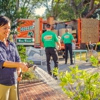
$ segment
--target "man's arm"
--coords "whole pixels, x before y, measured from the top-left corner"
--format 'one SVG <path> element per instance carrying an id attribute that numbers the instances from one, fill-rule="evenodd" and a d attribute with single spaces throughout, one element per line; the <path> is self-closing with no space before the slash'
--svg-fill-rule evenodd
<path id="1" fill-rule="evenodd" d="M 61 44 L 58 40 L 58 42 L 56 42 L 59 48 L 60 51 L 61 49 Z"/>
<path id="2" fill-rule="evenodd" d="M 70 33 L 72 42 L 76 43 L 75 42 L 75 40 L 72 34 L 71 35 Z"/>
<path id="3" fill-rule="evenodd" d="M 71 41 L 75 43 L 76 42 L 74 38 L 73 40 Z"/>
<path id="4" fill-rule="evenodd" d="M 43 35 L 41 35 L 41 37 L 42 47 L 44 47 Z"/>

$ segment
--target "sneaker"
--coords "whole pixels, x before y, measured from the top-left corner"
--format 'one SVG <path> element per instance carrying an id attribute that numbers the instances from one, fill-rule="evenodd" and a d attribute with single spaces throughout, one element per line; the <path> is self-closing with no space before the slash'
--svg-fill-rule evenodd
<path id="1" fill-rule="evenodd" d="M 67 64 L 67 62 L 64 63 Z"/>
<path id="2" fill-rule="evenodd" d="M 88 60 L 85 61 L 88 62 Z"/>
<path id="3" fill-rule="evenodd" d="M 58 80 L 58 78 L 56 77 L 53 78 L 56 80 Z"/>
<path id="4" fill-rule="evenodd" d="M 57 76 L 56 77 L 53 73 L 53 77 L 56 81 L 58 79 Z"/>
<path id="5" fill-rule="evenodd" d="M 69 65 L 74 65 L 74 63 L 72 63 Z"/>

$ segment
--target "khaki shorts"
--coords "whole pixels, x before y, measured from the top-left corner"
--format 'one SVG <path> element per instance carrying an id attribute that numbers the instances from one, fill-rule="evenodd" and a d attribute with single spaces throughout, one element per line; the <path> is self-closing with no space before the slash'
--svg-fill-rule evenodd
<path id="1" fill-rule="evenodd" d="M 17 83 L 16 85 L 8 86 L 7 86 L 0 84 L 0 100 L 18 100 L 17 93 Z"/>

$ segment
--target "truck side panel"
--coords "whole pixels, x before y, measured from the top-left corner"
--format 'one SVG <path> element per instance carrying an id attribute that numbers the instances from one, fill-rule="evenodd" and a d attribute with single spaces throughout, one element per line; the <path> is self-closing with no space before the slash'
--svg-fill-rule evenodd
<path id="1" fill-rule="evenodd" d="M 18 33 L 17 38 L 17 45 L 32 45 L 33 47 L 34 43 L 34 20 L 23 19 L 21 19 L 17 21 L 21 22 L 21 23 L 17 28 Z"/>

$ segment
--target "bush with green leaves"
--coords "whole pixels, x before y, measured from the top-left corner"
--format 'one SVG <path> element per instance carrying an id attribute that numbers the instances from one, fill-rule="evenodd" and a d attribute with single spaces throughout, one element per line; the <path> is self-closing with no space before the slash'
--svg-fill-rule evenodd
<path id="1" fill-rule="evenodd" d="M 26 50 L 25 46 L 21 45 L 18 45 L 17 48 L 22 62 L 33 64 L 35 62 L 27 60 Z"/>
<path id="2" fill-rule="evenodd" d="M 22 74 L 22 80 L 31 80 L 36 79 L 36 75 L 34 74 L 33 73 L 33 69 L 30 68 L 27 72 L 23 73 Z"/>
<path id="3" fill-rule="evenodd" d="M 84 70 L 79 70 L 78 66 L 74 66 L 76 67 L 70 67 L 70 71 L 68 72 L 69 71 L 63 72 L 59 72 L 59 69 L 55 68 L 53 69 L 53 73 L 58 76 L 58 77 L 60 80 L 60 85 L 62 88 L 62 89 L 67 96 L 72 100 L 100 100 L 100 74 L 98 73 L 90 73 Z"/>
<path id="4" fill-rule="evenodd" d="M 26 58 L 27 60 L 26 52 L 26 48 L 22 45 L 18 45 L 17 48 L 22 62 L 27 62 L 27 61 Z"/>
<path id="5" fill-rule="evenodd" d="M 22 62 L 33 64 L 33 61 L 28 61 L 27 59 L 26 50 L 25 46 L 21 45 L 18 45 L 17 48 Z M 23 79 L 27 80 L 26 79 L 28 80 L 36 78 L 35 74 L 33 73 L 33 69 L 30 68 L 27 72 L 22 73 L 22 79 L 25 80 Z"/>
<path id="6" fill-rule="evenodd" d="M 97 58 L 92 55 L 90 58 L 90 63 L 91 61 L 92 66 L 97 67 L 99 67 L 100 65 L 98 58 Z"/>

